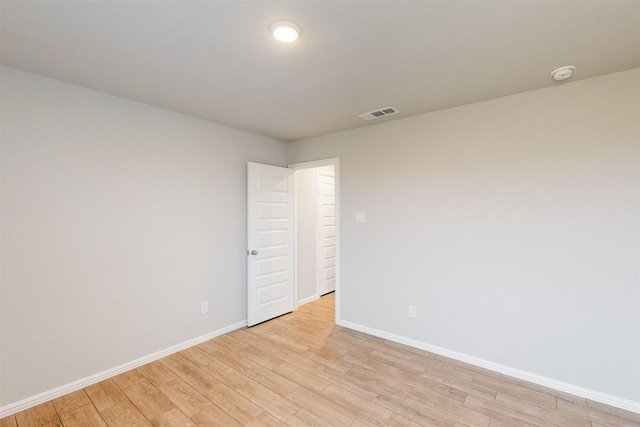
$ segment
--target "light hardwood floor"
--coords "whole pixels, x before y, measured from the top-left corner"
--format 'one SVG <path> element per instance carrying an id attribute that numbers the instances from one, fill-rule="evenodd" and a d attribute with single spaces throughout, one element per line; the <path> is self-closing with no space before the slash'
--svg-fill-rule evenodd
<path id="1" fill-rule="evenodd" d="M 640 415 L 535 385 L 416 349 L 334 325 L 334 295 L 330 294 L 291 313 L 249 329 L 241 329 L 62 397 L 0 420 L 0 427 L 53 426 L 327 426 L 563 426 L 640 426 Z"/>

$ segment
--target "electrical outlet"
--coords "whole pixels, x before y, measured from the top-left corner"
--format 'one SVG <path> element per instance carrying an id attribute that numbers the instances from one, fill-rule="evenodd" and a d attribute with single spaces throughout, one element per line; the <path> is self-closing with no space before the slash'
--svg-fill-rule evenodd
<path id="1" fill-rule="evenodd" d="M 208 302 L 204 301 L 206 302 L 201 302 L 201 314 L 205 314 L 208 313 Z"/>
<path id="2" fill-rule="evenodd" d="M 412 318 L 415 318 L 416 316 L 416 307 L 411 305 L 410 305 L 408 309 L 408 316 Z"/>

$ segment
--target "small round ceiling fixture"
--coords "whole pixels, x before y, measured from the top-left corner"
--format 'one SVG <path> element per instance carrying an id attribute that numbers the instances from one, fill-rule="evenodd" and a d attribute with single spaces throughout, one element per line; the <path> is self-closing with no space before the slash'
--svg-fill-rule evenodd
<path id="1" fill-rule="evenodd" d="M 557 81 L 560 81 L 565 80 L 569 78 L 573 75 L 573 71 L 577 68 L 575 66 L 569 65 L 570 66 L 566 66 L 560 67 L 554 70 L 550 73 L 553 78 Z"/>
<path id="2" fill-rule="evenodd" d="M 298 39 L 302 31 L 300 26 L 290 21 L 282 20 L 274 22 L 269 26 L 269 31 L 273 36 L 277 40 L 284 43 L 289 43 L 293 42 Z"/>

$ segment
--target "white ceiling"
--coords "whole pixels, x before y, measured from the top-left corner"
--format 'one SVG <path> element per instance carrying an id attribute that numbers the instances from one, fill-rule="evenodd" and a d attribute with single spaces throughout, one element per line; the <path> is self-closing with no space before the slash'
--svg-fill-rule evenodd
<path id="1" fill-rule="evenodd" d="M 572 81 L 640 67 L 640 0 L 554 1 L 529 0 L 493 1 L 37 1 L 0 1 L 1 59 L 3 64 L 281 140 L 290 141 L 480 101 L 558 84 L 548 75 L 553 69 L 567 64 L 578 66 Z M 270 23 L 279 19 L 294 20 L 304 31 L 298 42 L 288 45 L 278 43 L 266 32 Z M 401 113 L 390 117 L 364 122 L 357 114 L 390 106 L 398 108 Z"/>

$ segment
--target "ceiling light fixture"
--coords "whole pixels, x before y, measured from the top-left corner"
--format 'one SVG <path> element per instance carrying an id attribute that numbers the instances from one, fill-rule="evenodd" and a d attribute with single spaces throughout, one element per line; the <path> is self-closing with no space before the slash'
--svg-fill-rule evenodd
<path id="1" fill-rule="evenodd" d="M 284 43 L 289 43 L 293 42 L 298 39 L 302 32 L 300 26 L 290 21 L 282 20 L 274 22 L 269 26 L 269 31 L 273 36 L 277 40 Z"/>
<path id="2" fill-rule="evenodd" d="M 566 66 L 560 67 L 554 70 L 550 73 L 553 78 L 557 81 L 560 81 L 565 80 L 569 78 L 573 75 L 573 71 L 577 68 L 575 66 L 569 65 L 570 66 Z"/>

